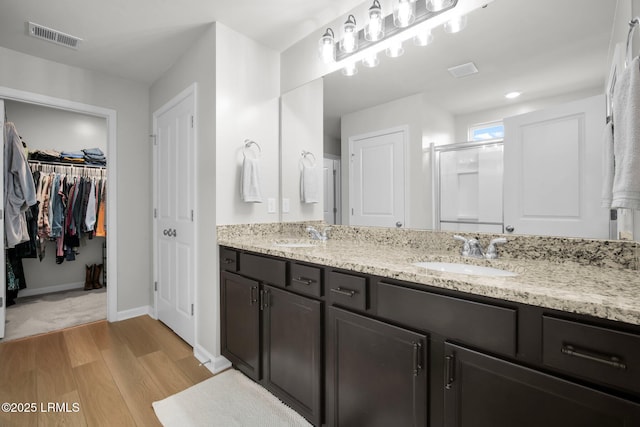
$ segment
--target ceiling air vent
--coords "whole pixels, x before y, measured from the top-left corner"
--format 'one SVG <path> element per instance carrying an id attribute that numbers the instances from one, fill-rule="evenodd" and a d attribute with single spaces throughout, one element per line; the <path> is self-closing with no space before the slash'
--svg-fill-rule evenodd
<path id="1" fill-rule="evenodd" d="M 453 77 L 458 78 L 464 77 L 473 74 L 478 73 L 478 69 L 473 62 L 467 63 L 452 67 L 447 69 Z"/>
<path id="2" fill-rule="evenodd" d="M 53 43 L 74 49 L 78 49 L 78 46 L 82 39 L 61 32 L 32 22 L 28 22 L 28 34 L 34 37 L 49 41 Z"/>

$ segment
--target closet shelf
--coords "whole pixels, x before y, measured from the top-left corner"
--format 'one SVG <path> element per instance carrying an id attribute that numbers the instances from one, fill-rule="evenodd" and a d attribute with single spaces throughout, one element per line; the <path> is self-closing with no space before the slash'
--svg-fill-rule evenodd
<path id="1" fill-rule="evenodd" d="M 106 170 L 107 166 L 87 164 L 82 164 L 70 163 L 59 161 L 60 162 L 52 161 L 28 160 L 29 165 L 47 165 L 54 166 L 69 167 L 81 169 L 93 169 Z"/>

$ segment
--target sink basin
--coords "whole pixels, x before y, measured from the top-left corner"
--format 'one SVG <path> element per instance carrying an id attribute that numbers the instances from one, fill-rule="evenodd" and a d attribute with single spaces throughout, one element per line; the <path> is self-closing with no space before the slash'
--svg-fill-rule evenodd
<path id="1" fill-rule="evenodd" d="M 517 273 L 505 270 L 489 267 L 472 265 L 460 263 L 434 262 L 422 262 L 418 263 L 414 263 L 413 265 L 431 270 L 450 273 L 496 277 L 510 277 L 517 276 Z"/>

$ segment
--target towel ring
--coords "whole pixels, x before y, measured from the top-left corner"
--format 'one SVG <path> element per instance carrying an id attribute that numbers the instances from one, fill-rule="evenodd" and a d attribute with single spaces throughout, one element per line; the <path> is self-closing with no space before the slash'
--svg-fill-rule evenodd
<path id="1" fill-rule="evenodd" d="M 315 166 L 316 160 L 316 159 L 315 155 L 311 152 L 304 150 L 303 150 L 301 154 L 302 158 L 302 161 L 304 161 L 304 159 L 310 159 L 311 161 L 311 167 Z"/>
<path id="2" fill-rule="evenodd" d="M 625 56 L 625 69 L 630 61 L 630 56 L 632 52 L 630 52 L 631 44 L 633 35 L 636 29 L 640 23 L 640 17 L 636 16 L 636 17 L 632 19 L 629 23 L 629 30 L 627 38 Z"/>
<path id="3" fill-rule="evenodd" d="M 249 148 L 253 145 L 257 146 L 258 152 L 256 155 L 256 158 L 259 158 L 261 154 L 261 148 L 259 144 L 253 140 L 245 139 L 244 144 L 243 151 L 243 155 L 246 159 Z"/>

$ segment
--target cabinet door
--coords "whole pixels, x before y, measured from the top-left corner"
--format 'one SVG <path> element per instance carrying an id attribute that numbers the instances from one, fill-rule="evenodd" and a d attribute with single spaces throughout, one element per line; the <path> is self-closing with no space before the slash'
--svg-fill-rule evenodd
<path id="1" fill-rule="evenodd" d="M 227 272 L 221 272 L 221 353 L 238 369 L 254 380 L 260 380 L 260 356 L 259 349 L 260 342 L 258 293 L 259 289 L 258 282 Z"/>
<path id="2" fill-rule="evenodd" d="M 631 402 L 533 370 L 451 344 L 445 344 L 445 427 L 614 427 L 628 427 L 640 425 L 640 406 Z"/>
<path id="3" fill-rule="evenodd" d="M 263 301 L 263 359 L 264 363 L 263 384 L 277 396 L 316 425 L 321 423 L 321 357 L 322 353 L 321 340 L 321 302 L 317 301 L 269 286 L 264 286 Z"/>
<path id="4" fill-rule="evenodd" d="M 356 426 L 379 427 L 398 426 L 425 426 L 427 418 L 427 374 L 426 369 L 427 337 L 413 332 L 336 308 L 331 306 L 328 310 L 327 397 L 327 424 L 340 427 Z"/>

